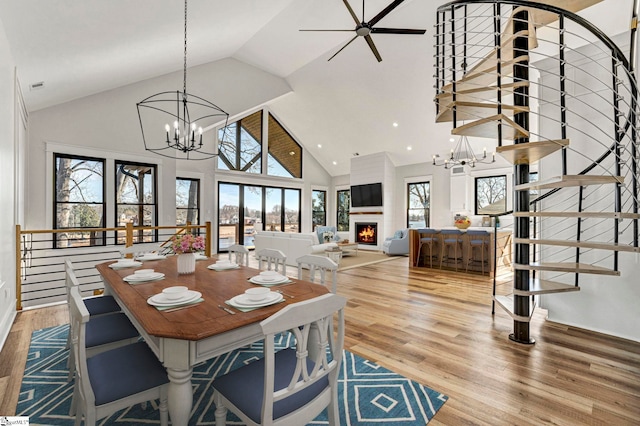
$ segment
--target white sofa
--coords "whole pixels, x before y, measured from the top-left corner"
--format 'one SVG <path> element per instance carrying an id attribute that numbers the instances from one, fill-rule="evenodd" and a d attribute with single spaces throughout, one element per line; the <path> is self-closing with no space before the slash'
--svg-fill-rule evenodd
<path id="1" fill-rule="evenodd" d="M 264 248 L 270 248 L 282 251 L 287 257 L 286 265 L 297 266 L 296 259 L 301 256 L 309 254 L 319 254 L 324 255 L 324 251 L 330 247 L 336 247 L 336 242 L 324 243 L 319 243 L 318 238 L 316 233 L 288 233 L 275 231 L 258 231 L 254 236 L 255 253 Z M 341 239 L 348 238 L 348 232 L 338 233 L 338 235 Z"/>

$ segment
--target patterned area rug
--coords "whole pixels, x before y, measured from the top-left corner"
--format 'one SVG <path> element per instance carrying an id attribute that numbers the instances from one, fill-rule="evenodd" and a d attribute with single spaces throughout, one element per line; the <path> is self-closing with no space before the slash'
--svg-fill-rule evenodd
<path id="1" fill-rule="evenodd" d="M 339 380 L 340 384 L 339 397 L 341 425 L 384 425 L 425 426 L 447 400 L 446 396 L 377 365 L 345 350 Z M 67 365 L 68 352 L 65 348 L 68 331 L 68 324 L 35 331 L 32 337 L 16 415 L 30 417 L 30 425 L 73 425 L 74 418 L 68 416 L 74 382 L 67 383 Z M 200 364 L 194 368 L 193 379 L 194 405 L 188 425 L 215 425 L 212 382 L 214 378 L 262 356 L 262 343 L 257 343 L 250 347 L 234 351 Z M 145 409 L 140 404 L 98 421 L 98 425 L 124 425 L 159 424 L 159 415 L 156 404 L 147 404 Z M 322 413 L 310 425 L 327 425 L 326 414 Z M 240 425 L 239 420 L 230 412 L 227 417 L 228 424 Z M 288 346 L 290 337 L 286 337 L 278 344 L 282 347 Z"/>

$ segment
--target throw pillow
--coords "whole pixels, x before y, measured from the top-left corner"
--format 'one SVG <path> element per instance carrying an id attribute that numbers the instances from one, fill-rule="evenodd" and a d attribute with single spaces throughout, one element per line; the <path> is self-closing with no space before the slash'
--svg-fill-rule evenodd
<path id="1" fill-rule="evenodd" d="M 394 233 L 393 239 L 402 239 L 403 237 L 403 231 L 401 230 L 399 230 Z"/>
<path id="2" fill-rule="evenodd" d="M 316 230 L 319 242 L 322 243 L 337 241 L 337 236 L 336 227 L 332 226 L 317 226 Z"/>

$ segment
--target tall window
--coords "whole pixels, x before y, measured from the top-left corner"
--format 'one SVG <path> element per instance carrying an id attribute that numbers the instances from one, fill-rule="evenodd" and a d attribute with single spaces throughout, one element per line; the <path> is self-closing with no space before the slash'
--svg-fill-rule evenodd
<path id="1" fill-rule="evenodd" d="M 156 173 L 156 165 L 116 161 L 115 165 L 116 189 L 116 227 L 124 227 L 128 223 L 132 223 L 134 227 L 141 226 L 157 226 Z M 157 241 L 157 231 L 141 230 L 134 234 L 134 242 Z M 124 243 L 124 233 L 118 233 L 118 243 Z"/>
<path id="2" fill-rule="evenodd" d="M 200 195 L 199 189 L 200 183 L 200 179 L 180 178 L 176 178 L 176 225 L 184 225 L 188 222 L 192 224 L 199 224 L 200 216 L 199 211 L 200 201 L 199 203 Z"/>
<path id="3" fill-rule="evenodd" d="M 302 178 L 302 148 L 275 118 L 270 114 L 268 114 L 268 147 L 267 174 L 273 176 L 296 178 Z"/>
<path id="4" fill-rule="evenodd" d="M 408 202 L 407 211 L 407 228 L 422 228 L 430 226 L 430 182 L 421 182 L 419 183 L 409 183 L 407 186 L 407 198 Z"/>
<path id="5" fill-rule="evenodd" d="M 481 215 L 496 214 L 506 212 L 506 208 L 507 182 L 506 175 L 499 176 L 479 177 L 475 178 L 475 215 Z"/>
<path id="6" fill-rule="evenodd" d="M 312 190 L 312 227 L 314 231 L 317 226 L 322 226 L 326 225 L 326 191 L 316 190 Z"/>
<path id="7" fill-rule="evenodd" d="M 349 231 L 350 211 L 350 190 L 338 190 L 337 193 L 337 231 Z"/>
<path id="8" fill-rule="evenodd" d="M 225 128 L 219 130 L 218 135 L 219 145 L 218 168 L 225 170 L 233 170 L 260 174 L 262 165 L 262 111 L 260 110 L 229 125 Z"/>
<path id="9" fill-rule="evenodd" d="M 54 229 L 76 228 L 100 228 L 105 227 L 104 178 L 104 159 L 93 158 L 55 154 L 55 184 Z M 104 233 L 76 232 L 68 232 L 66 233 L 57 233 L 54 244 L 56 248 L 92 245 L 105 245 Z"/>

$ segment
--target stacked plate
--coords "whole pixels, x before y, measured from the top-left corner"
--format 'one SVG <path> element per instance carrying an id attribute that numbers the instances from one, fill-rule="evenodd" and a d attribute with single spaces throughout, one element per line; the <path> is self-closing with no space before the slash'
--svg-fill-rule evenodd
<path id="1" fill-rule="evenodd" d="M 120 269 L 133 267 L 137 267 L 142 265 L 142 263 L 137 261 L 133 259 L 123 258 L 125 259 L 120 259 L 116 262 L 109 265 L 110 268 L 115 269 Z"/>
<path id="2" fill-rule="evenodd" d="M 142 269 L 137 271 L 133 274 L 127 276 L 122 279 L 125 281 L 131 283 L 139 283 L 158 280 L 163 279 L 165 275 L 164 273 L 156 272 L 152 269 Z"/>
<path id="3" fill-rule="evenodd" d="M 202 295 L 199 291 L 189 290 L 185 287 L 177 286 L 166 288 L 163 292 L 150 297 L 147 301 L 148 304 L 159 308 L 172 307 L 191 304 L 198 301 Z M 174 292 L 169 290 L 177 290 Z"/>
<path id="4" fill-rule="evenodd" d="M 289 277 L 282 275 L 275 271 L 263 271 L 258 275 L 250 278 L 249 280 L 251 283 L 265 286 L 276 285 L 284 283 L 289 281 Z"/>
<path id="5" fill-rule="evenodd" d="M 159 254 L 155 253 L 146 253 L 142 255 L 137 257 L 136 256 L 136 260 L 143 261 L 149 261 L 166 259 L 166 256 L 164 255 Z"/>
<path id="6" fill-rule="evenodd" d="M 208 258 L 208 257 L 201 253 L 196 253 L 194 254 L 196 261 L 201 260 L 207 260 Z"/>
<path id="7" fill-rule="evenodd" d="M 208 269 L 210 269 L 218 271 L 239 268 L 239 265 L 228 260 L 219 260 L 214 264 L 208 265 Z"/>
<path id="8" fill-rule="evenodd" d="M 249 309 L 262 307 L 271 305 L 277 303 L 281 302 L 283 298 L 282 294 L 275 292 L 270 291 L 266 293 L 262 299 L 258 300 L 254 297 L 245 293 L 234 297 L 227 302 L 228 304 L 237 308 L 245 309 Z"/>

